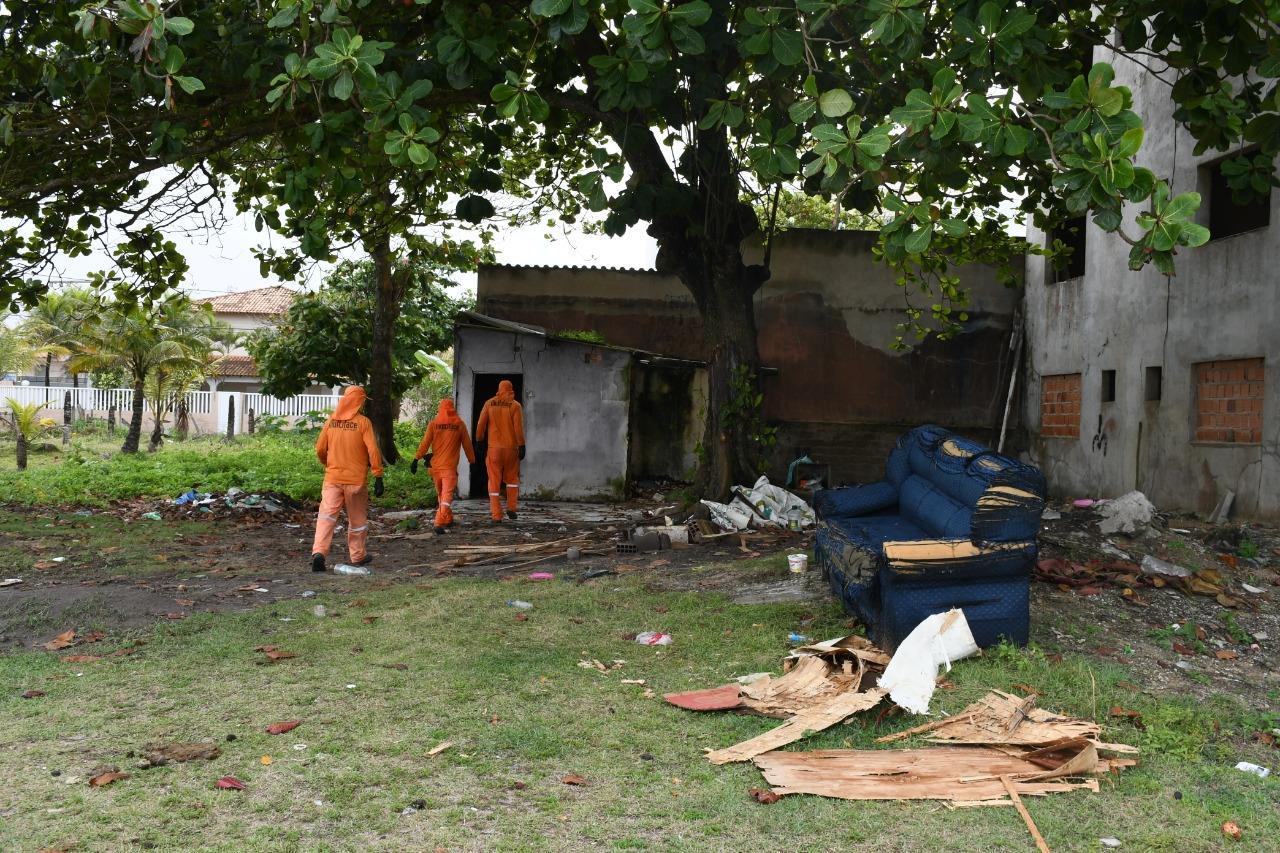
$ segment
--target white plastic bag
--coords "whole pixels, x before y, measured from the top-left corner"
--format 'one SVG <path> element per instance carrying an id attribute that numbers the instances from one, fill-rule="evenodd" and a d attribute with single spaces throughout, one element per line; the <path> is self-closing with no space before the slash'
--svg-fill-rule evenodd
<path id="1" fill-rule="evenodd" d="M 935 688 L 939 665 L 943 665 L 949 671 L 953 661 L 977 654 L 978 648 L 962 610 L 953 609 L 945 613 L 932 615 L 921 622 L 900 644 L 879 680 L 879 686 L 889 691 L 892 701 L 912 713 L 927 714 L 930 700 Z"/>

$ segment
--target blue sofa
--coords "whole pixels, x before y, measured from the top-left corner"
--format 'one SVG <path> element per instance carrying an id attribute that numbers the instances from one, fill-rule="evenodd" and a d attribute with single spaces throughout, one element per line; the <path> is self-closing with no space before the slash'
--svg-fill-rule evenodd
<path id="1" fill-rule="evenodd" d="M 988 646 L 1004 638 L 1020 644 L 1027 643 L 1029 623 L 1029 583 L 1037 552 L 1036 540 L 1046 491 L 1041 471 L 934 425 L 916 427 L 901 437 L 887 459 L 885 479 L 876 483 L 819 491 L 813 500 L 819 520 L 815 547 L 817 564 L 848 612 L 864 621 L 874 642 L 891 652 L 924 617 L 956 607 L 962 608 L 979 646 Z"/>

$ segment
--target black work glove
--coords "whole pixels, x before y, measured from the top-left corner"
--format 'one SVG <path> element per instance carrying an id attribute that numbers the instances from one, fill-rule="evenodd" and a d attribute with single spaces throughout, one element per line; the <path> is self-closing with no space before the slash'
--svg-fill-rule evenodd
<path id="1" fill-rule="evenodd" d="M 524 445 L 520 445 L 518 449 L 518 460 L 524 461 L 526 453 L 526 449 Z"/>
<path id="2" fill-rule="evenodd" d="M 410 469 L 411 473 L 416 475 L 418 467 L 418 460 L 419 459 L 415 458 L 410 465 Z"/>
<path id="3" fill-rule="evenodd" d="M 383 496 L 385 490 L 383 477 L 376 477 L 374 483 L 374 496 L 379 497 Z"/>

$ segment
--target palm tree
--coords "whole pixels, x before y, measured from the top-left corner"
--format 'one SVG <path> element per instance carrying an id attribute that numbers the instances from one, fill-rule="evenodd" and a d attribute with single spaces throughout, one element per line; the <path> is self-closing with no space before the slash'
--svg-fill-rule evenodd
<path id="1" fill-rule="evenodd" d="M 54 357 L 73 354 L 78 350 L 80 337 L 86 320 L 96 308 L 97 302 L 91 291 L 83 288 L 74 288 L 59 292 L 50 292 L 31 309 L 23 323 L 23 328 L 29 338 L 44 358 L 44 383 L 47 388 L 50 384 L 51 365 Z M 73 385 L 78 386 L 78 373 L 73 373 Z"/>
<path id="2" fill-rule="evenodd" d="M 27 466 L 27 452 L 29 442 L 41 432 L 51 427 L 54 422 L 49 418 L 40 419 L 39 412 L 49 403 L 22 403 L 12 398 L 6 398 L 10 410 L 9 422 L 15 436 L 16 446 L 16 463 L 18 470 L 25 470 Z"/>
<path id="3" fill-rule="evenodd" d="M 172 405 L 173 377 L 198 373 L 205 369 L 221 329 L 209 310 L 195 307 L 186 297 L 178 296 L 150 306 L 111 303 L 96 317 L 86 321 L 80 353 L 72 358 L 69 368 L 76 371 L 121 369 L 131 377 L 133 388 L 132 413 L 122 452 L 135 454 L 139 448 L 145 402 L 150 384 L 157 423 L 152 436 L 152 450 L 160 445 L 164 416 Z"/>
<path id="4" fill-rule="evenodd" d="M 23 373 L 30 368 L 37 358 L 37 353 L 27 336 L 24 330 L 10 327 L 0 323 L 0 377 L 11 373 L 18 374 Z"/>

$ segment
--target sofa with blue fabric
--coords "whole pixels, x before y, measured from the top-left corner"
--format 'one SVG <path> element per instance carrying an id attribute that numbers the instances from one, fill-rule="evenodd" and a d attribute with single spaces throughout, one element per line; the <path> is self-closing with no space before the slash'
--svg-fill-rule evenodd
<path id="1" fill-rule="evenodd" d="M 937 426 L 925 425 L 905 433 L 888 456 L 884 481 L 819 491 L 813 500 L 819 521 L 815 547 L 817 564 L 848 612 L 863 620 L 876 643 L 890 652 L 926 616 L 962 607 L 978 645 L 986 647 L 1004 638 L 1021 645 L 1027 643 L 1029 624 L 1029 583 L 1037 552 L 1036 540 L 1046 492 L 1044 477 L 1039 470 Z"/>

